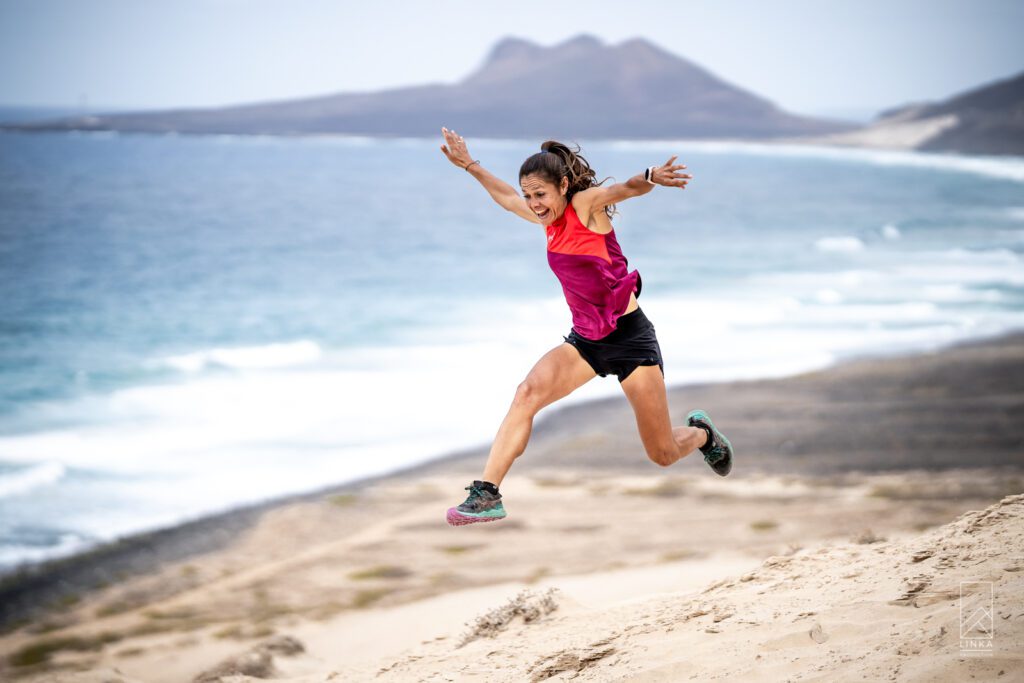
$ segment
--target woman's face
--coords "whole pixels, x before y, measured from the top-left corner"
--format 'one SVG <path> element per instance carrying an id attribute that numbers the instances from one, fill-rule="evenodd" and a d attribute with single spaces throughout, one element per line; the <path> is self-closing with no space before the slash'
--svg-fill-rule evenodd
<path id="1" fill-rule="evenodd" d="M 545 225 L 549 225 L 560 218 L 568 204 L 565 197 L 568 187 L 568 179 L 562 178 L 562 187 L 558 187 L 536 174 L 531 174 L 521 178 L 520 182 L 524 197 L 529 207 Z"/>

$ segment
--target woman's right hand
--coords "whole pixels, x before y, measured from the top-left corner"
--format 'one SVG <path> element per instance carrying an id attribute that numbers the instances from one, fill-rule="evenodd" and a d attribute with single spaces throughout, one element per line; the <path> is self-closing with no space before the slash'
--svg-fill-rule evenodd
<path id="1" fill-rule="evenodd" d="M 464 139 L 455 132 L 443 127 L 441 128 L 446 144 L 441 146 L 441 150 L 452 163 L 464 169 L 474 160 L 469 153 Z"/>

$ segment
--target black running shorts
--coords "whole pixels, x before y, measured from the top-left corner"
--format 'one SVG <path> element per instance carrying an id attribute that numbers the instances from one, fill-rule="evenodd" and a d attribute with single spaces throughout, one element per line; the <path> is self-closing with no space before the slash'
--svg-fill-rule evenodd
<path id="1" fill-rule="evenodd" d="M 663 362 L 660 348 L 653 325 L 639 307 L 634 311 L 618 318 L 617 327 L 612 333 L 599 340 L 590 340 L 580 336 L 573 329 L 565 339 L 566 343 L 573 345 L 588 364 L 602 377 L 613 374 L 622 382 L 639 366 L 658 365 L 664 375 Z"/>

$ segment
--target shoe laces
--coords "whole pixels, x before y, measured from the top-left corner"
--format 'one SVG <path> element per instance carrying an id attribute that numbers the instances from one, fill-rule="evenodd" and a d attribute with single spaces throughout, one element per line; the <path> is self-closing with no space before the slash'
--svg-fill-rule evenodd
<path id="1" fill-rule="evenodd" d="M 469 498 L 470 500 L 483 497 L 483 489 L 479 488 L 474 485 L 470 485 L 463 488 L 469 492 Z"/>

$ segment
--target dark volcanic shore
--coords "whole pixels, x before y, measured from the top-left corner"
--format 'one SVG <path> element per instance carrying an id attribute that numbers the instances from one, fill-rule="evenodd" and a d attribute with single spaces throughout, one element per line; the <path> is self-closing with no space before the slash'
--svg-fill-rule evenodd
<path id="1" fill-rule="evenodd" d="M 692 407 L 706 408 L 729 435 L 738 453 L 733 478 L 785 475 L 828 478 L 855 472 L 935 471 L 953 469 L 984 469 L 1005 473 L 1008 489 L 1020 488 L 1024 467 L 1024 333 L 929 353 L 904 357 L 860 360 L 818 372 L 777 380 L 680 387 L 670 390 L 672 417 L 679 422 Z M 451 499 L 456 502 L 464 474 L 481 468 L 487 451 L 483 446 L 386 477 L 268 502 L 167 529 L 135 536 L 71 557 L 23 569 L 0 580 L 0 625 L 6 630 L 28 623 L 90 591 L 153 572 L 162 565 L 224 549 L 256 524 L 266 513 L 299 503 L 354 495 L 362 488 L 384 481 L 452 476 Z M 623 397 L 566 407 L 539 423 L 527 451 L 512 471 L 511 477 L 560 469 L 643 475 L 658 474 L 660 470 L 646 459 L 636 433 L 633 415 Z M 699 457 L 688 457 L 666 473 L 704 476 L 706 467 Z"/>

